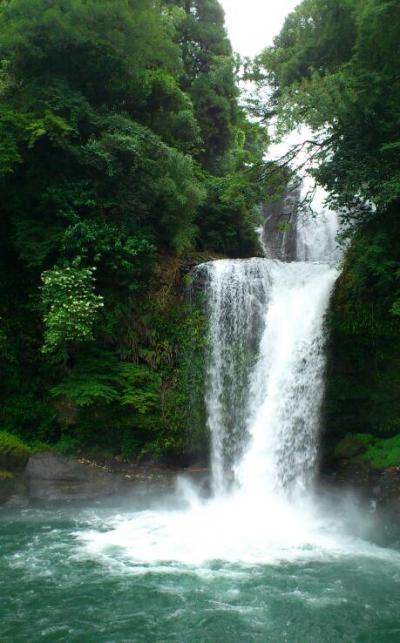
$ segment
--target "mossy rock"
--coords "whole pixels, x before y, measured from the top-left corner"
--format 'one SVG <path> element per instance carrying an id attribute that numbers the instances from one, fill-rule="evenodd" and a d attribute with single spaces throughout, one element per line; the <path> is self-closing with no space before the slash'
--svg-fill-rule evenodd
<path id="1" fill-rule="evenodd" d="M 374 441 L 374 437 L 369 434 L 358 433 L 356 434 L 347 434 L 344 439 L 337 444 L 334 453 L 336 459 L 351 459 L 364 453 L 367 449 Z"/>
<path id="2" fill-rule="evenodd" d="M 381 470 L 400 467 L 400 434 L 394 437 L 386 439 L 376 439 L 373 444 L 369 445 L 361 459 L 371 465 L 374 469 Z"/>
<path id="3" fill-rule="evenodd" d="M 6 482 L 14 479 L 14 475 L 12 472 L 5 470 L 0 470 L 0 485 L 2 482 Z"/>
<path id="4" fill-rule="evenodd" d="M 0 505 L 8 501 L 12 495 L 15 489 L 16 483 L 16 479 L 14 475 L 11 471 L 5 470 L 0 469 Z"/>
<path id="5" fill-rule="evenodd" d="M 16 436 L 5 431 L 0 431 L 0 469 L 3 469 L 7 471 L 22 470 L 26 465 L 30 455 L 30 448 Z"/>
<path id="6" fill-rule="evenodd" d="M 38 441 L 34 441 L 29 444 L 30 455 L 34 455 L 44 453 L 50 453 L 54 451 L 54 447 L 46 442 Z"/>
<path id="7" fill-rule="evenodd" d="M 381 471 L 392 468 L 400 468 L 400 433 L 392 438 L 382 439 L 378 439 L 369 434 L 349 434 L 337 444 L 334 454 L 337 459 L 346 460 L 350 460 L 355 463 L 364 464 Z"/>

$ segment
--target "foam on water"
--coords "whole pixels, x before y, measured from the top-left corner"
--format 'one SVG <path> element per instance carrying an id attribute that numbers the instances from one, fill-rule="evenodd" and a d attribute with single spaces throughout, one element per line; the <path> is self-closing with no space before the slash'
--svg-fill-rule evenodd
<path id="1" fill-rule="evenodd" d="M 232 564 L 242 567 L 311 561 L 326 562 L 345 557 L 376 558 L 400 565 L 400 555 L 347 534 L 340 520 L 318 508 L 309 498 L 294 503 L 267 493 L 251 499 L 242 489 L 205 502 L 198 499 L 185 509 L 177 510 L 164 509 L 139 512 L 130 516 L 117 516 L 109 520 L 101 531 L 97 529 L 80 532 L 75 535 L 84 546 L 86 554 L 121 572 L 121 565 L 139 574 L 155 571 L 178 573 L 182 571 L 182 565 L 203 574 L 232 574 Z M 224 567 L 210 568 L 210 562 L 224 562 Z"/>

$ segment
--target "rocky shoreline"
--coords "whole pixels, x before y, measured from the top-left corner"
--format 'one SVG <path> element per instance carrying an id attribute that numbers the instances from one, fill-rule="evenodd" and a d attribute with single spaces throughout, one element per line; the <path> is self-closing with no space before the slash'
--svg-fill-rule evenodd
<path id="1" fill-rule="evenodd" d="M 377 517 L 376 521 L 380 528 L 381 533 L 389 539 L 400 540 L 400 467 L 392 467 L 387 469 L 379 470 L 364 464 L 356 464 L 350 461 L 343 460 L 333 464 L 322 471 L 319 480 L 319 487 L 323 493 L 333 494 L 340 498 L 350 495 L 357 503 L 362 513 L 366 512 Z"/>
<path id="2" fill-rule="evenodd" d="M 85 458 L 75 458 L 67 457 L 50 452 L 31 455 L 23 470 L 15 471 L 10 479 L 0 481 L 0 503 L 4 506 L 28 506 L 35 503 L 88 502 L 104 497 L 128 493 L 134 490 L 150 491 L 173 490 L 178 476 L 184 475 L 195 481 L 200 487 L 205 485 L 208 475 L 207 469 L 202 467 L 174 467 L 165 465 L 124 463 L 114 460 L 103 462 Z"/>
<path id="3" fill-rule="evenodd" d="M 95 502 L 107 497 L 128 495 L 133 492 L 148 493 L 159 493 L 172 492 L 176 485 L 177 478 L 183 476 L 190 480 L 206 495 L 209 491 L 209 470 L 202 465 L 183 467 L 150 463 L 139 463 L 123 462 L 117 459 L 102 460 L 85 457 L 67 457 L 50 452 L 30 455 L 24 466 L 13 471 L 12 477 L 0 480 L 0 504 L 4 507 L 26 507 L 38 504 L 77 503 L 88 503 Z M 359 465 L 346 461 L 340 461 L 325 467 L 319 476 L 317 488 L 318 493 L 336 496 L 340 499 L 350 493 L 356 500 L 361 511 L 377 515 L 383 531 L 390 536 L 400 537 L 400 467 L 379 471 L 364 465 Z"/>

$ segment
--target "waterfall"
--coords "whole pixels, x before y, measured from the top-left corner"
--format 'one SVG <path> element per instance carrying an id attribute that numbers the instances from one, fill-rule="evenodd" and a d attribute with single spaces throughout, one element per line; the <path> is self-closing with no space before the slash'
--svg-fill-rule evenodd
<path id="1" fill-rule="evenodd" d="M 302 491 L 308 487 L 314 473 L 318 449 L 319 415 L 323 389 L 324 355 L 324 342 L 323 321 L 331 290 L 337 276 L 335 269 L 323 264 L 292 263 L 288 264 L 269 262 L 272 279 L 272 284 L 269 301 L 265 316 L 265 329 L 260 343 L 259 358 L 252 374 L 248 399 L 248 422 L 247 429 L 250 435 L 249 445 L 242 459 L 237 466 L 238 478 L 243 488 L 252 493 L 263 487 L 276 492 Z"/>
<path id="2" fill-rule="evenodd" d="M 329 209 L 324 202 L 328 194 L 321 187 L 316 186 L 312 206 L 313 211 L 319 213 L 313 217 L 310 213 L 299 213 L 296 224 L 296 258 L 301 261 L 314 261 L 336 263 L 340 260 L 341 252 L 336 241 L 336 238 L 339 231 L 339 219 L 336 213 Z M 308 178 L 308 182 L 305 180 L 300 199 L 304 197 L 307 192 L 311 190 Z"/>
<path id="3" fill-rule="evenodd" d="M 308 243 L 308 260 L 283 262 L 277 259 L 219 260 L 203 264 L 196 269 L 198 280 L 194 287 L 204 289 L 209 323 L 206 387 L 206 402 L 212 446 L 211 460 L 213 494 L 206 498 L 188 476 L 180 477 L 174 499 L 159 496 L 154 506 L 114 517 L 105 529 L 92 529 L 79 536 L 90 555 L 113 559 L 115 550 L 135 569 L 164 571 L 167 563 L 176 571 L 182 564 L 194 566 L 209 576 L 220 571 L 222 563 L 253 565 L 279 564 L 283 561 L 323 560 L 360 550 L 360 542 L 347 535 L 345 520 L 353 512 L 355 523 L 359 524 L 358 513 L 346 503 L 337 510 L 320 495 L 313 494 L 313 479 L 317 462 L 320 416 L 325 360 L 324 317 L 338 272 L 332 264 L 313 260 L 322 248 L 333 248 L 332 231 L 336 226 L 321 224 L 318 243 Z"/>
<path id="4" fill-rule="evenodd" d="M 210 324 L 209 339 L 210 351 L 207 368 L 207 385 L 206 402 L 208 422 L 211 438 L 211 454 L 214 492 L 218 494 L 227 489 L 229 474 L 241 453 L 246 434 L 248 395 L 250 375 L 258 354 L 260 341 L 265 322 L 265 312 L 271 287 L 271 279 L 268 262 L 261 259 L 249 260 L 221 260 L 202 265 L 200 271 L 206 272 L 207 305 Z"/>
<path id="5" fill-rule="evenodd" d="M 335 227 L 325 217 L 316 224 L 317 233 L 312 236 L 312 219 L 308 228 L 294 227 L 295 242 L 290 248 L 307 248 L 306 257 L 290 255 L 288 263 L 272 257 L 241 260 L 216 260 L 198 266 L 195 271 L 194 288 L 204 291 L 209 328 L 206 360 L 206 405 L 211 444 L 212 496 L 205 499 L 187 477 L 180 479 L 172 507 L 161 498 L 159 507 L 116 517 L 106 530 L 86 532 L 83 537 L 91 554 L 109 556 L 109 551 L 122 550 L 125 558 L 143 569 L 172 561 L 202 567 L 212 560 L 255 565 L 309 558 L 320 559 L 348 546 L 341 536 L 341 526 L 333 521 L 331 513 L 323 511 L 311 492 L 317 462 L 320 416 L 325 361 L 324 348 L 324 317 L 338 272 L 330 262 Z M 282 254 L 280 243 L 267 245 L 270 249 L 273 245 Z"/>
<path id="6" fill-rule="evenodd" d="M 324 317 L 338 272 L 331 264 L 321 262 L 326 256 L 327 262 L 334 256 L 337 219 L 332 215 L 333 223 L 325 213 L 320 221 L 297 224 L 297 251 L 304 260 L 286 263 L 274 259 L 218 260 L 200 266 L 198 270 L 205 274 L 207 306 L 209 321 L 209 352 L 207 364 L 207 384 L 206 403 L 212 450 L 211 459 L 213 492 L 217 496 L 235 487 L 246 493 L 290 494 L 303 492 L 309 487 L 315 472 L 318 450 L 320 409 L 323 392 L 324 356 Z"/>

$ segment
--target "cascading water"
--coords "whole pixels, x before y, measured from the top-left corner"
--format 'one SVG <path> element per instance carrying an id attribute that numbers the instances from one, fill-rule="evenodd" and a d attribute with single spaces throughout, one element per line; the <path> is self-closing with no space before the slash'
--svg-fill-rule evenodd
<path id="1" fill-rule="evenodd" d="M 250 494 L 263 487 L 277 493 L 304 491 L 308 487 L 314 472 L 317 457 L 319 426 L 319 413 L 323 390 L 324 346 L 323 320 L 332 287 L 337 276 L 335 269 L 323 264 L 292 263 L 288 264 L 268 262 L 272 281 L 269 305 L 266 312 L 265 328 L 260 347 L 260 355 L 251 379 L 248 408 L 248 431 L 251 437 L 248 449 L 237 467 L 237 476 L 242 487 Z"/>
<path id="2" fill-rule="evenodd" d="M 152 641 L 277 641 L 299 643 L 309 641 L 398 640 L 399 552 L 378 547 L 352 535 L 360 532 L 368 511 L 357 512 L 353 502 L 310 492 L 318 449 L 319 411 L 323 387 L 324 355 L 324 315 L 337 272 L 330 264 L 299 261 L 284 263 L 270 258 L 212 262 L 199 267 L 199 287 L 205 284 L 210 325 L 206 404 L 212 440 L 213 496 L 205 498 L 183 479 L 172 497 L 161 494 L 110 500 L 109 508 L 101 504 L 81 511 L 51 508 L 46 519 L 39 510 L 20 511 L 14 524 L 5 541 L 6 556 L 1 571 L 9 615 L 3 621 L 7 640 L 31 640 L 32 631 L 25 628 L 34 614 L 40 640 Z M 331 245 L 322 235 L 324 243 L 307 243 L 309 255 Z M 90 598 L 89 609 L 82 611 Z"/>
<path id="3" fill-rule="evenodd" d="M 248 394 L 251 369 L 257 357 L 261 335 L 265 324 L 265 316 L 271 284 L 268 261 L 260 259 L 250 260 L 222 260 L 199 266 L 198 271 L 206 274 L 207 304 L 210 322 L 209 343 L 211 348 L 207 368 L 207 387 L 206 402 L 208 421 L 211 437 L 211 455 L 214 493 L 217 495 L 227 490 L 229 485 L 228 475 L 241 454 L 246 435 L 246 429 L 248 410 Z"/>
<path id="4" fill-rule="evenodd" d="M 191 485 L 183 480 L 176 496 L 177 506 L 137 512 L 130 518 L 117 516 L 107 529 L 90 531 L 80 536 L 94 555 L 106 555 L 110 548 L 119 547 L 134 565 L 151 565 L 173 561 L 199 567 L 213 560 L 258 564 L 308 557 L 319 558 L 338 551 L 343 541 L 342 527 L 315 504 L 312 488 L 318 453 L 319 418 L 323 390 L 324 356 L 324 316 L 338 271 L 331 263 L 321 263 L 321 247 L 333 249 L 335 225 L 318 224 L 318 242 L 312 244 L 308 235 L 308 261 L 295 260 L 286 263 L 272 258 L 212 261 L 197 267 L 198 287 L 204 287 L 209 324 L 209 335 L 206 380 L 206 405 L 211 438 L 212 498 L 203 499 Z M 346 541 L 346 552 L 355 550 L 353 544 Z"/>
<path id="5" fill-rule="evenodd" d="M 314 185 L 309 177 L 305 177 L 303 181 L 303 187 L 300 195 L 300 199 L 304 199 L 308 193 L 313 191 L 314 195 L 312 201 L 312 211 L 318 214 L 313 216 L 309 213 L 299 213 L 296 224 L 296 258 L 300 261 L 314 261 L 332 263 L 336 263 L 340 260 L 341 254 L 341 250 L 337 243 L 337 237 L 339 230 L 339 218 L 336 213 L 331 210 L 326 206 L 325 202 L 327 195 L 323 188 Z"/>
<path id="6" fill-rule="evenodd" d="M 226 492 L 234 482 L 236 487 L 249 494 L 259 493 L 261 489 L 269 493 L 287 494 L 307 490 L 313 476 L 318 450 L 319 413 L 323 390 L 324 352 L 324 336 L 323 321 L 332 288 L 338 273 L 329 263 L 317 263 L 326 251 L 328 260 L 335 255 L 336 218 L 331 212 L 332 224 L 325 212 L 322 221 L 297 224 L 297 253 L 304 261 L 285 263 L 270 259 L 226 260 L 211 262 L 199 267 L 199 271 L 207 274 L 206 289 L 210 326 L 206 400 L 212 448 L 211 456 L 213 488 L 216 495 Z M 316 232 L 315 241 L 310 232 L 312 223 Z"/>

